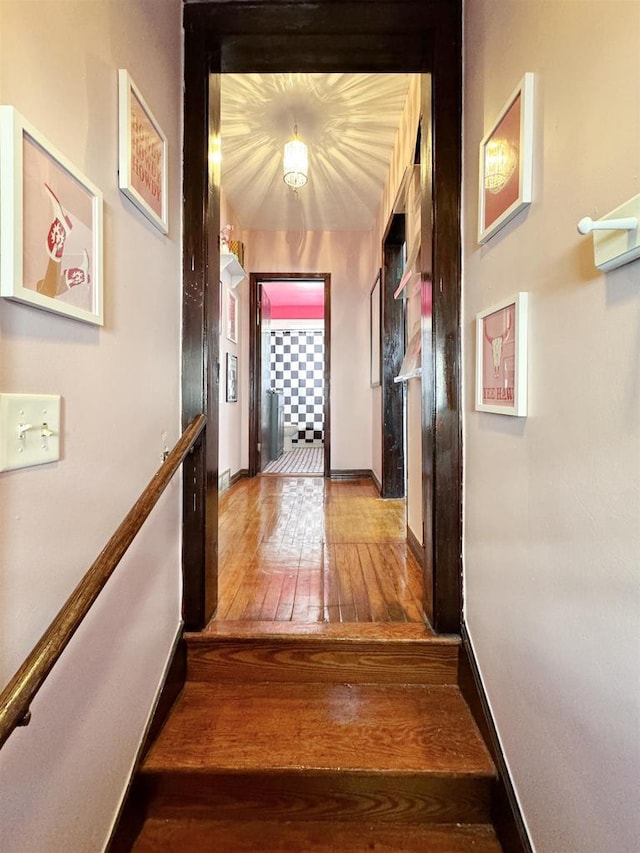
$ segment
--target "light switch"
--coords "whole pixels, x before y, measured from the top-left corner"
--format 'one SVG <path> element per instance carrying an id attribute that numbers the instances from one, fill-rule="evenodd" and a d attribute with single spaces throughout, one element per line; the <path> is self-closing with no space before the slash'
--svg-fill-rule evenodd
<path id="1" fill-rule="evenodd" d="M 59 460 L 60 456 L 61 397 L 57 395 L 36 395 L 0 394 L 0 472 L 44 464 Z"/>

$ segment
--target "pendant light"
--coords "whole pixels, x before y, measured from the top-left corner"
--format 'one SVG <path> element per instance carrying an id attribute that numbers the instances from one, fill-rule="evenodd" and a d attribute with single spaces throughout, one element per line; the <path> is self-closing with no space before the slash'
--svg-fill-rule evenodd
<path id="1" fill-rule="evenodd" d="M 283 156 L 283 178 L 286 184 L 296 190 L 307 184 L 308 166 L 308 150 L 306 145 L 302 141 L 298 139 L 297 130 L 297 125 L 294 125 L 294 137 L 285 144 Z"/>

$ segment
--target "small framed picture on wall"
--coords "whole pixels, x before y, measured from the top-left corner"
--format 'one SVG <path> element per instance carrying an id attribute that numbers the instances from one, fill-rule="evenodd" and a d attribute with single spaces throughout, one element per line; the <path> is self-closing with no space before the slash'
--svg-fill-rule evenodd
<path id="1" fill-rule="evenodd" d="M 237 343 L 237 295 L 232 291 L 227 289 L 226 312 L 226 338 L 233 343 Z"/>
<path id="2" fill-rule="evenodd" d="M 236 355 L 227 352 L 226 357 L 226 402 L 238 402 L 238 359 Z"/>
<path id="3" fill-rule="evenodd" d="M 11 106 L 0 106 L 0 295 L 44 310 L 96 325 L 103 325 L 102 240 L 103 197 L 101 191 Z"/>
<path id="4" fill-rule="evenodd" d="M 528 294 L 522 292 L 476 315 L 476 410 L 522 417 L 527 415 L 527 314 Z"/>
<path id="5" fill-rule="evenodd" d="M 478 243 L 483 244 L 531 202 L 533 185 L 532 174 L 533 148 L 533 98 L 534 74 L 528 71 L 524 76 L 506 103 L 489 131 L 480 143 L 479 164 L 479 200 Z"/>
<path id="6" fill-rule="evenodd" d="M 118 73 L 119 101 L 119 186 L 121 190 L 149 221 L 164 234 L 168 234 L 168 145 L 166 135 L 137 87 L 126 70 L 121 68 Z"/>

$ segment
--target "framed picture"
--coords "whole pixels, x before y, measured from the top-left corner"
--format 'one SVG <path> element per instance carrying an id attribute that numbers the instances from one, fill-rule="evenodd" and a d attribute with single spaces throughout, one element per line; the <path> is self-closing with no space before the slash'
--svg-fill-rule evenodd
<path id="1" fill-rule="evenodd" d="M 232 291 L 227 289 L 227 298 L 226 305 L 227 309 L 226 316 L 226 336 L 228 340 L 234 343 L 237 343 L 237 295 Z"/>
<path id="2" fill-rule="evenodd" d="M 478 243 L 484 243 L 532 201 L 533 102 L 534 74 L 529 72 L 525 75 L 511 95 L 492 127 L 480 144 L 479 161 L 479 208 Z"/>
<path id="3" fill-rule="evenodd" d="M 227 352 L 226 357 L 226 402 L 237 402 L 238 398 L 238 359 L 236 355 Z"/>
<path id="4" fill-rule="evenodd" d="M 370 383 L 371 387 L 378 387 L 381 383 L 381 271 L 380 269 L 370 292 Z"/>
<path id="5" fill-rule="evenodd" d="M 168 211 L 167 190 L 168 146 L 166 137 L 143 97 L 126 70 L 119 69 L 119 188 L 162 233 L 168 233 Z"/>
<path id="6" fill-rule="evenodd" d="M 0 281 L 0 295 L 85 322 L 103 326 L 102 249 L 103 197 L 101 191 L 58 151 L 11 106 L 0 106 Z"/>
<path id="7" fill-rule="evenodd" d="M 527 416 L 527 310 L 528 294 L 522 292 L 476 315 L 476 410 L 516 416 Z"/>

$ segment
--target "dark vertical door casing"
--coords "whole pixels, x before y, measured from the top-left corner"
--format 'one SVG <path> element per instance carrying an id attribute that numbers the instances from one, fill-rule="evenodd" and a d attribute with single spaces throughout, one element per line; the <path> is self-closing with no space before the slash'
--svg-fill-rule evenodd
<path id="1" fill-rule="evenodd" d="M 405 498 L 404 453 L 404 384 L 393 381 L 400 373 L 405 350 L 405 330 L 404 301 L 393 297 L 403 275 L 403 247 L 405 240 L 405 214 L 394 214 L 391 219 L 382 247 L 382 337 L 381 350 L 382 444 L 382 498 Z"/>
<path id="2" fill-rule="evenodd" d="M 434 340 L 433 333 L 433 154 L 432 79 L 431 74 L 422 74 L 421 79 L 421 127 L 420 142 L 421 188 L 421 342 L 422 364 L 421 390 L 422 404 L 422 495 L 423 517 L 423 605 L 425 613 L 432 625 L 436 622 L 434 604 L 434 527 L 435 385 L 433 351 Z"/>
<path id="3" fill-rule="evenodd" d="M 261 342 L 260 423 L 260 439 L 261 448 L 258 457 L 260 461 L 260 470 L 263 470 L 270 460 L 269 446 L 270 442 L 270 423 L 269 396 L 267 392 L 271 386 L 270 356 L 271 352 L 271 302 L 263 286 L 259 284 L 259 305 L 256 330 Z"/>
<path id="4" fill-rule="evenodd" d="M 220 77 L 211 71 L 219 64 L 198 29 L 187 28 L 185 51 L 184 222 L 182 379 L 183 427 L 196 415 L 204 412 L 207 416 L 206 430 L 183 466 L 183 617 L 186 630 L 198 630 L 204 627 L 213 615 L 217 604 L 218 431 L 219 379 L 219 249 L 217 237 L 219 230 L 219 177 L 208 163 L 208 140 L 219 132 L 220 116 Z"/>
<path id="5" fill-rule="evenodd" d="M 348 0 L 338 3 L 327 0 L 281 0 L 277 4 L 239 0 L 186 1 L 184 9 L 185 38 L 184 307 L 183 375 L 184 421 L 203 410 L 210 414 L 205 444 L 199 445 L 185 467 L 184 526 L 184 611 L 186 624 L 194 628 L 205 622 L 215 605 L 217 549 L 217 340 L 209 331 L 218 327 L 218 246 L 219 220 L 218 187 L 208 165 L 209 99 L 212 130 L 219 118 L 211 73 L 326 72 L 431 72 L 433 82 L 433 221 L 432 286 L 432 317 L 423 316 L 423 341 L 431 340 L 431 362 L 423 389 L 423 448 L 427 449 L 424 477 L 425 549 L 432 574 L 432 624 L 438 632 L 459 632 L 461 621 L 461 484 L 460 341 L 461 48 L 462 0 Z M 423 216 L 423 245 L 429 220 Z"/>
<path id="6" fill-rule="evenodd" d="M 433 476 L 433 585 L 434 607 L 433 626 L 439 633 L 460 633 L 462 614 L 462 440 L 460 316 L 461 292 L 461 257 L 460 234 L 462 79 L 461 66 L 462 34 L 461 11 L 457 3 L 450 3 L 451 12 L 434 43 L 433 103 L 433 287 L 432 328 L 433 436 L 432 440 Z"/>

